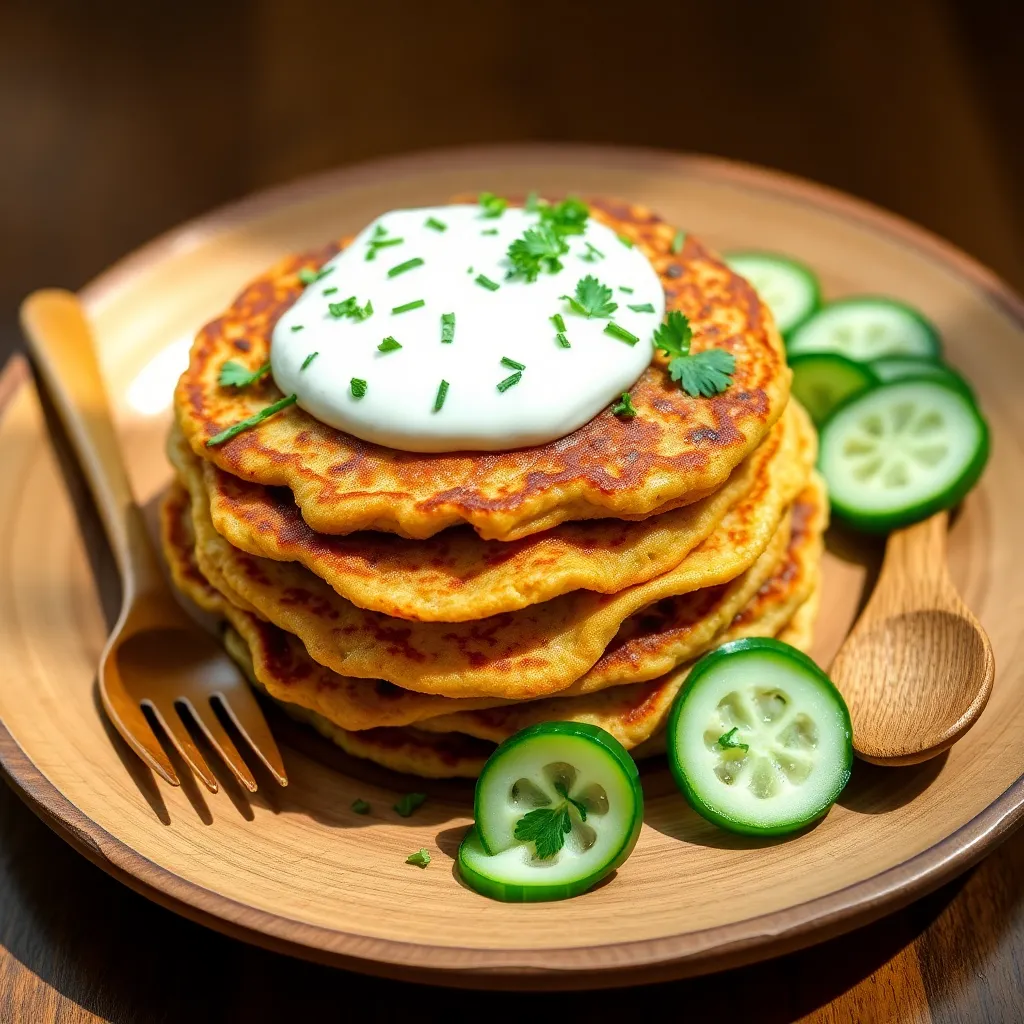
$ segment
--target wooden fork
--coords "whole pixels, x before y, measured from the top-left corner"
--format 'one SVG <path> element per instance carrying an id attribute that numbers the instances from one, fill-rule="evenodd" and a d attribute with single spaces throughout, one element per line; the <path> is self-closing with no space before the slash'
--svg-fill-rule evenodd
<path id="1" fill-rule="evenodd" d="M 241 672 L 212 637 L 188 616 L 171 592 L 132 494 L 121 451 L 114 432 L 89 325 L 77 297 L 68 291 L 44 290 L 31 294 L 21 306 L 21 320 L 36 366 L 76 452 L 105 527 L 122 579 L 122 611 L 101 656 L 98 685 L 106 713 L 125 741 L 151 769 L 175 786 L 180 779 L 142 709 L 149 709 L 185 762 L 212 793 L 218 790 L 217 780 L 193 741 L 185 722 L 190 717 L 239 781 L 251 792 L 258 788 L 253 775 L 215 713 L 213 703 L 216 699 L 279 784 L 288 784 L 282 759 L 262 712 Z"/>

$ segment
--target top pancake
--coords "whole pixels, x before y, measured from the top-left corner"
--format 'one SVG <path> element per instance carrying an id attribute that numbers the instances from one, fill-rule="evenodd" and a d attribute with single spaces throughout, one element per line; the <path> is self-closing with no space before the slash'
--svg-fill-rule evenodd
<path id="1" fill-rule="evenodd" d="M 207 439 L 281 397 L 271 380 L 246 389 L 220 388 L 217 375 L 228 358 L 255 369 L 269 359 L 270 338 L 277 319 L 302 291 L 297 272 L 320 265 L 340 250 L 338 245 L 286 259 L 250 284 L 225 313 L 200 330 L 175 395 L 176 416 L 193 451 L 241 479 L 290 488 L 306 522 L 316 532 L 336 534 L 375 529 L 421 540 L 459 523 L 469 523 L 484 539 L 515 540 L 571 520 L 644 517 L 696 501 L 722 486 L 736 466 L 759 444 L 786 405 L 790 377 L 780 339 L 769 312 L 751 287 L 690 235 L 678 255 L 670 252 L 676 230 L 642 207 L 592 199 L 592 215 L 634 242 L 652 263 L 664 284 L 667 310 L 680 310 L 689 318 L 694 334 L 692 352 L 716 346 L 730 350 L 737 363 L 731 387 L 713 398 L 691 398 L 670 380 L 660 355 L 630 391 L 637 417 L 622 420 L 605 411 L 569 436 L 541 446 L 505 452 L 425 454 L 402 452 L 365 442 L 321 423 L 295 405 L 221 446 L 206 447 Z"/>

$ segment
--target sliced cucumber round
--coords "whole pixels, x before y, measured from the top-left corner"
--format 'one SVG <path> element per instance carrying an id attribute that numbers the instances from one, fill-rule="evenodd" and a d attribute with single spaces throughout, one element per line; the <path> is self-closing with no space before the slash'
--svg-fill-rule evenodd
<path id="1" fill-rule="evenodd" d="M 942 353 L 939 338 L 934 327 L 917 311 L 899 301 L 878 297 L 855 297 L 840 300 L 826 305 L 796 329 L 787 339 L 787 351 L 792 356 L 809 352 L 835 352 L 856 361 L 867 362 L 884 356 L 899 355 L 938 359 Z"/>
<path id="2" fill-rule="evenodd" d="M 921 377 L 935 379 L 961 389 L 974 399 L 973 390 L 962 376 L 945 364 L 928 359 L 903 356 L 888 356 L 873 361 L 868 365 L 883 383 L 915 377 Z"/>
<path id="3" fill-rule="evenodd" d="M 990 431 L 973 400 L 959 388 L 934 379 L 911 378 L 884 384 L 841 405 L 820 430 L 819 467 L 826 480 L 834 513 L 856 528 L 880 533 L 913 523 L 957 504 L 976 483 L 988 459 Z"/>
<path id="4" fill-rule="evenodd" d="M 727 643 L 698 660 L 672 710 L 667 729 L 667 747 L 670 769 L 687 800 L 700 815 L 727 830 L 754 835 L 780 835 L 795 831 L 823 816 L 842 792 L 850 776 L 853 758 L 851 718 L 842 697 L 821 669 L 803 653 L 777 639 L 753 638 Z"/>
<path id="5" fill-rule="evenodd" d="M 820 285 L 815 274 L 803 264 L 784 256 L 762 252 L 737 252 L 726 256 L 725 261 L 734 272 L 747 279 L 763 302 L 770 308 L 780 334 L 787 335 L 814 312 L 821 303 Z"/>
<path id="6" fill-rule="evenodd" d="M 870 365 L 856 362 L 834 352 L 821 352 L 792 356 L 788 362 L 793 372 L 792 392 L 809 413 L 816 424 L 820 425 L 838 405 L 852 396 L 860 393 L 878 384 L 879 380 Z"/>
<path id="7" fill-rule="evenodd" d="M 476 826 L 464 839 L 458 859 L 464 880 L 474 889 L 495 899 L 520 902 L 564 899 L 586 891 L 624 862 L 635 846 L 642 825 L 643 797 L 636 765 L 622 745 L 603 729 L 583 723 L 551 722 L 531 726 L 508 739 L 488 759 L 478 779 L 474 801 Z"/>

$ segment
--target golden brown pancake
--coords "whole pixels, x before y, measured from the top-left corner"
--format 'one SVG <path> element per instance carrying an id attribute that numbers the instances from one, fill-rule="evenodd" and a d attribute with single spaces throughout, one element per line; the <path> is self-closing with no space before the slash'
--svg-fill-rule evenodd
<path id="1" fill-rule="evenodd" d="M 230 358 L 254 369 L 268 360 L 273 325 L 302 290 L 298 271 L 317 267 L 340 250 L 337 245 L 284 260 L 248 286 L 225 313 L 200 330 L 175 395 L 176 416 L 194 452 L 241 479 L 291 490 L 306 522 L 318 533 L 346 534 L 361 530 L 387 531 L 409 538 L 427 538 L 450 526 L 468 522 L 484 539 L 511 541 L 573 519 L 644 517 L 691 503 L 716 491 L 763 439 L 786 405 L 790 378 L 781 341 L 770 314 L 752 288 L 691 235 L 678 255 L 671 252 L 675 230 L 642 207 L 593 200 L 592 215 L 636 242 L 662 278 L 667 308 L 687 314 L 694 332 L 693 352 L 716 346 L 732 352 L 737 363 L 731 387 L 713 398 L 691 398 L 670 380 L 660 355 L 630 391 L 637 417 L 623 420 L 606 411 L 567 437 L 537 447 L 506 452 L 433 454 L 407 453 L 364 442 L 325 425 L 294 405 L 223 445 L 207 447 L 206 440 L 282 397 L 270 379 L 247 389 L 220 388 L 219 369 Z"/>
<path id="2" fill-rule="evenodd" d="M 455 622 L 481 619 L 546 601 L 579 588 L 609 594 L 651 579 L 674 568 L 714 530 L 729 509 L 750 491 L 766 460 L 774 456 L 783 440 L 783 430 L 797 431 L 792 407 L 773 428 L 770 436 L 738 467 L 720 491 L 691 505 L 637 522 L 607 519 L 562 524 L 549 531 L 512 542 L 484 541 L 470 527 L 456 527 L 419 542 L 370 531 L 339 537 L 316 533 L 305 523 L 289 491 L 240 480 L 204 461 L 203 479 L 210 502 L 210 516 L 216 531 L 238 550 L 273 560 L 298 562 L 331 585 L 335 592 L 359 607 L 410 620 Z M 171 446 L 183 443 L 172 435 Z"/>
<path id="3" fill-rule="evenodd" d="M 314 659 L 341 675 L 387 680 L 407 689 L 453 697 L 538 698 L 565 689 L 593 666 L 628 617 L 656 601 L 729 582 L 747 570 L 765 550 L 783 518 L 784 512 L 805 484 L 814 458 L 814 433 L 808 428 L 795 453 L 780 453 L 769 462 L 749 493 L 728 512 L 714 532 L 673 571 L 610 596 L 580 590 L 515 612 L 466 623 L 411 622 L 360 609 L 334 592 L 325 582 L 297 564 L 277 562 L 245 554 L 230 546 L 213 528 L 199 462 L 185 450 L 173 449 L 170 456 L 191 494 L 198 564 L 204 575 L 236 605 L 253 611 L 299 638 Z"/>

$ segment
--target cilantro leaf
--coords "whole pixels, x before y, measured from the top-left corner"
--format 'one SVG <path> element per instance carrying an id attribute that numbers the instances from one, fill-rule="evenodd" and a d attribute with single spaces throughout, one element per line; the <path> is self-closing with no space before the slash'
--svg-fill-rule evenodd
<path id="1" fill-rule="evenodd" d="M 537 857 L 542 860 L 550 859 L 563 848 L 565 840 L 564 835 L 570 833 L 572 826 L 567 803 L 557 808 L 539 808 L 529 812 L 517 821 L 513 835 L 522 842 L 534 842 Z"/>
<path id="2" fill-rule="evenodd" d="M 601 283 L 592 275 L 588 275 L 577 282 L 574 296 L 564 295 L 560 297 L 567 301 L 574 312 L 586 317 L 610 318 L 618 307 L 617 303 L 610 301 L 612 296 L 612 289 Z"/>
<path id="3" fill-rule="evenodd" d="M 681 389 L 692 397 L 702 396 L 709 397 L 724 391 L 730 386 L 735 368 L 735 360 L 732 354 L 722 349 L 712 348 L 696 354 L 677 357 L 669 363 L 668 368 L 671 378 L 680 382 Z"/>
<path id="4" fill-rule="evenodd" d="M 717 745 L 723 749 L 740 749 L 746 752 L 749 750 L 749 745 L 744 743 L 739 742 L 734 739 L 735 734 L 738 730 L 738 727 L 734 727 L 717 738 Z"/>
<path id="5" fill-rule="evenodd" d="M 568 252 L 568 246 L 550 226 L 543 224 L 536 227 L 527 229 L 522 237 L 512 242 L 507 251 L 507 257 L 511 268 L 507 274 L 508 278 L 524 277 L 529 283 L 535 281 L 541 272 L 552 274 L 562 270 L 562 264 L 559 257 Z"/>
<path id="6" fill-rule="evenodd" d="M 349 318 L 359 322 L 368 318 L 373 312 L 372 302 L 368 300 L 364 306 L 360 307 L 355 296 L 351 296 L 342 302 L 328 303 L 328 310 L 333 318 Z"/>
<path id="7" fill-rule="evenodd" d="M 501 216 L 508 205 L 508 200 L 498 196 L 490 192 L 481 192 L 478 197 L 478 202 L 482 209 L 482 215 L 486 218 L 497 218 Z"/>
<path id="8" fill-rule="evenodd" d="M 429 852 L 426 848 L 422 848 L 414 853 L 409 855 L 406 859 L 406 863 L 414 865 L 424 869 L 431 861 L 431 857 Z"/>
<path id="9" fill-rule="evenodd" d="M 251 370 L 234 360 L 229 360 L 221 365 L 219 377 L 219 386 L 225 387 L 243 388 L 255 383 L 270 372 L 271 366 L 269 362 L 262 365 L 255 370 Z"/>
<path id="10" fill-rule="evenodd" d="M 668 314 L 667 321 L 655 330 L 653 339 L 655 348 L 663 351 L 666 355 L 675 356 L 688 356 L 692 337 L 692 332 L 687 317 L 678 311 L 673 311 Z"/>
<path id="11" fill-rule="evenodd" d="M 549 225 L 559 235 L 574 235 L 583 233 L 590 213 L 588 206 L 576 197 L 570 197 L 558 203 L 540 207 L 539 211 L 542 223 Z"/>
<path id="12" fill-rule="evenodd" d="M 618 417 L 626 419 L 631 419 L 637 415 L 637 411 L 632 402 L 630 394 L 627 392 L 622 393 L 620 401 L 614 404 L 611 408 L 611 412 Z"/>
<path id="13" fill-rule="evenodd" d="M 420 793 L 409 793 L 401 797 L 393 806 L 394 810 L 402 817 L 408 817 L 427 800 L 426 794 Z"/>

